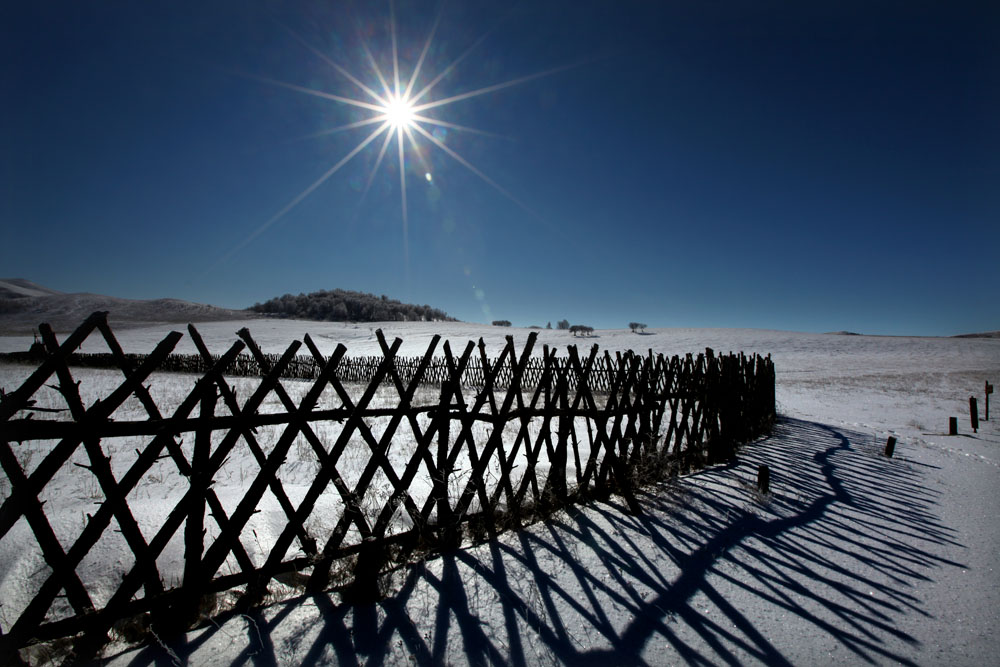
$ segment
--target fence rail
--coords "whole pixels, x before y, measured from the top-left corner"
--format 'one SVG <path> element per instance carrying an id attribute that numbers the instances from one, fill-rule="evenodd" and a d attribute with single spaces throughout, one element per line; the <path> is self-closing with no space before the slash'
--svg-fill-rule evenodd
<path id="1" fill-rule="evenodd" d="M 353 562 L 353 581 L 343 589 L 346 595 L 370 594 L 384 565 L 417 549 L 455 546 L 468 537 L 494 534 L 500 525 L 514 525 L 535 513 L 594 495 L 619 493 L 638 511 L 631 488 L 641 480 L 732 458 L 736 446 L 766 432 L 774 418 L 774 369 L 769 357 L 713 354 L 669 358 L 653 354 L 582 352 L 570 345 L 562 357 L 546 346 L 535 355 L 535 332 L 518 351 L 511 336 L 497 358 L 488 357 L 482 339 L 457 352 L 434 336 L 422 357 L 397 357 L 402 340 L 388 341 L 377 331 L 382 356 L 349 358 L 343 345 L 325 357 L 307 335 L 278 355 L 265 355 L 245 328 L 225 354 L 211 354 L 193 325 L 187 329 L 200 355 L 171 355 L 182 334 L 172 332 L 148 355 L 125 355 L 102 313 L 95 313 L 60 344 L 47 324 L 40 327 L 44 351 L 32 358 L 39 367 L 0 402 L 0 463 L 11 490 L 0 505 L 0 543 L 30 534 L 45 564 L 40 585 L 29 602 L 0 620 L 0 662 L 16 661 L 20 649 L 36 642 L 72 635 L 75 659 L 95 656 L 121 618 L 178 630 L 197 619 L 205 594 L 233 590 L 237 609 L 261 602 L 274 580 L 318 591 L 340 583 L 333 566 Z M 44 490 L 70 461 L 89 482 L 100 502 L 70 535 L 42 500 Z M 135 490 L 163 460 L 169 462 L 181 483 L 171 510 L 151 524 L 145 513 L 135 514 Z M 110 530 L 126 551 L 120 581 L 100 596 L 80 572 L 81 564 Z M 123 373 L 118 385 L 87 408 L 71 369 L 79 365 L 114 367 Z M 147 385 L 154 371 L 198 372 L 194 386 L 174 405 L 158 405 Z M 240 485 L 236 500 L 222 495 L 223 469 L 237 455 L 253 462 L 254 470 Z M 292 487 L 287 459 L 294 448 L 312 458 L 314 469 L 306 483 Z M 254 521 L 263 508 L 280 516 L 280 525 L 262 549 Z M 59 390 L 66 413 L 39 409 L 35 398 L 47 385 Z M 164 577 L 166 549 L 175 542 L 184 544 L 179 576 Z M 90 335 L 103 337 L 109 353 L 84 355 L 75 352 Z M 124 438 L 134 452 L 123 466 L 117 449 L 113 466 L 109 443 Z M 257 375 L 248 397 L 240 401 L 234 378 Z M 118 411 L 128 400 L 141 406 L 142 418 L 122 420 Z M 17 453 L 30 442 L 39 454 L 28 464 Z M 301 378 L 296 389 L 281 380 Z M 265 400 L 280 406 L 265 411 Z"/>

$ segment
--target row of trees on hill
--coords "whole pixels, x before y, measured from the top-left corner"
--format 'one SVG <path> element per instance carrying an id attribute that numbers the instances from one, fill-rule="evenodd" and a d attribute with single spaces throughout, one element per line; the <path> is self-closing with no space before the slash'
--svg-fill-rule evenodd
<path id="1" fill-rule="evenodd" d="M 385 296 L 339 289 L 294 295 L 286 294 L 252 306 L 249 310 L 278 317 L 327 321 L 351 321 L 364 322 L 387 321 L 456 321 L 441 310 L 425 305 L 407 304 Z"/>

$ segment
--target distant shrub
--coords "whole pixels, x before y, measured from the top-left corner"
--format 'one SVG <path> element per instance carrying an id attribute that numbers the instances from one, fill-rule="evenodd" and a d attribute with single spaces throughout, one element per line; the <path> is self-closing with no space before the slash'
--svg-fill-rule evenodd
<path id="1" fill-rule="evenodd" d="M 566 330 L 570 329 L 570 324 L 568 320 L 562 320 L 557 322 L 557 329 L 562 330 Z"/>
<path id="2" fill-rule="evenodd" d="M 492 323 L 493 326 L 500 326 L 507 327 L 511 326 L 511 322 L 507 320 L 494 320 Z"/>
<path id="3" fill-rule="evenodd" d="M 644 323 L 634 322 L 629 322 L 629 327 L 634 333 L 638 330 L 643 330 L 648 326 Z"/>
<path id="4" fill-rule="evenodd" d="M 573 325 L 569 327 L 570 332 L 575 336 L 579 335 L 583 335 L 587 336 L 591 335 L 594 330 L 593 327 L 588 326 L 584 325 Z"/>

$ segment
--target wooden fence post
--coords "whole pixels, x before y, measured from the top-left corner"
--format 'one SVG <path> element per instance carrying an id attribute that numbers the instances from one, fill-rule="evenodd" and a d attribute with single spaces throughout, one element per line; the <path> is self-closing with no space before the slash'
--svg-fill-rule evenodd
<path id="1" fill-rule="evenodd" d="M 556 394 L 552 403 L 546 404 L 546 409 L 557 413 L 557 440 L 550 457 L 550 467 L 545 487 L 547 493 L 546 502 L 558 507 L 565 503 L 568 492 L 566 482 L 566 470 L 568 459 L 568 443 L 574 419 L 570 413 L 568 396 L 569 388 L 569 381 L 568 377 L 570 369 L 564 365 L 556 372 Z"/>
<path id="2" fill-rule="evenodd" d="M 705 374 L 704 378 L 705 386 L 702 412 L 703 418 L 703 426 L 705 457 L 706 461 L 709 465 L 717 463 L 722 460 L 720 423 L 723 419 L 725 398 L 720 366 L 722 358 L 716 358 L 712 348 L 706 348 L 705 355 Z"/>
<path id="3" fill-rule="evenodd" d="M 452 398 L 452 383 L 454 379 L 450 377 L 442 381 L 437 417 L 438 425 L 438 442 L 436 464 L 438 478 L 435 482 L 433 491 L 437 505 L 437 539 L 444 548 L 455 548 L 460 543 L 460 535 L 453 514 L 449 497 L 449 481 L 450 471 L 449 454 L 450 406 Z M 447 350 L 450 346 L 447 340 L 444 345 Z"/>
<path id="4" fill-rule="evenodd" d="M 893 436 L 889 436 L 884 450 L 884 454 L 887 458 L 891 458 L 893 455 L 895 446 L 897 439 Z"/>
<path id="5" fill-rule="evenodd" d="M 954 436 L 958 434 L 957 417 L 949 417 L 949 435 Z"/>
<path id="6" fill-rule="evenodd" d="M 768 465 L 761 465 L 758 469 L 758 474 L 757 487 L 760 493 L 766 495 L 770 493 L 770 471 Z"/>
<path id="7" fill-rule="evenodd" d="M 207 491 L 212 481 L 212 476 L 209 465 L 213 427 L 211 425 L 218 397 L 215 385 L 208 385 L 202 394 L 200 408 L 200 416 L 207 425 L 196 433 L 191 466 L 191 476 L 189 482 L 196 493 L 196 498 L 186 519 L 184 537 L 185 542 L 183 582 L 182 587 L 185 591 L 178 609 L 167 615 L 163 620 L 172 630 L 183 630 L 197 620 L 202 590 L 201 571 L 205 531 L 204 525 Z"/>
<path id="8" fill-rule="evenodd" d="M 970 396 L 969 402 L 970 406 L 970 416 L 971 426 L 975 434 L 978 433 L 979 420 L 978 413 L 977 400 L 975 396 Z"/>

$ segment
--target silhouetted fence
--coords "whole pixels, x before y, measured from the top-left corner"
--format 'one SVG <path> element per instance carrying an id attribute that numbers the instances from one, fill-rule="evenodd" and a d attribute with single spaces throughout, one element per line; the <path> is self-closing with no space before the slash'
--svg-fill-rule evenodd
<path id="1" fill-rule="evenodd" d="M 47 324 L 40 327 L 44 348 L 37 370 L 0 402 L 0 462 L 11 487 L 0 508 L 0 544 L 11 537 L 14 526 L 27 524 L 48 567 L 32 600 L 21 609 L 3 609 L 0 660 L 10 662 L 18 650 L 34 642 L 74 636 L 74 658 L 94 656 L 121 619 L 178 630 L 197 619 L 204 596 L 238 589 L 236 609 L 260 603 L 274 580 L 311 591 L 340 586 L 347 595 L 370 593 L 384 564 L 406 559 L 417 550 L 457 546 L 464 538 L 480 538 L 566 503 L 608 493 L 620 493 L 638 513 L 632 487 L 672 473 L 731 458 L 738 444 L 767 432 L 774 418 L 774 368 L 769 358 L 712 354 L 669 358 L 652 354 L 581 352 L 571 345 L 562 358 L 546 346 L 534 357 L 535 332 L 518 351 L 511 336 L 497 358 L 489 358 L 482 340 L 456 353 L 436 335 L 421 358 L 397 358 L 401 340 L 388 341 L 376 332 L 383 356 L 349 359 L 342 344 L 327 358 L 304 336 L 309 356 L 297 357 L 302 344 L 295 340 L 282 355 L 264 355 L 245 328 L 224 355 L 212 355 L 192 325 L 187 329 L 201 355 L 196 358 L 169 354 L 183 334 L 172 332 L 148 355 L 125 355 L 102 314 L 97 312 L 60 344 Z M 42 492 L 68 461 L 95 487 L 92 511 L 69 535 L 62 522 L 51 522 Z M 175 506 L 156 521 L 135 511 L 135 490 L 159 460 L 170 461 L 182 482 Z M 124 546 L 121 581 L 102 581 L 102 600 L 77 570 L 109 530 Z M 121 384 L 86 408 L 70 365 L 98 360 L 122 370 Z M 165 415 L 146 384 L 162 369 L 196 372 L 202 375 Z M 224 465 L 236 456 L 246 456 L 255 467 L 238 488 L 237 500 L 220 498 Z M 286 459 L 295 445 L 316 463 L 307 484 L 291 489 Z M 183 573 L 165 582 L 163 554 L 171 540 L 183 540 Z M 37 411 L 35 396 L 53 377 L 67 412 Z M 280 516 L 280 529 L 269 538 L 259 536 L 254 517 L 265 505 Z M 75 355 L 75 350 L 92 334 L 104 337 L 108 355 Z M 228 375 L 262 376 L 242 403 Z M 106 442 L 122 438 L 134 452 L 123 467 L 117 448 L 114 469 Z M 310 379 L 298 402 L 280 380 L 290 376 Z M 118 410 L 127 400 L 142 406 L 143 419 L 121 419 Z M 25 442 L 37 444 L 31 466 L 16 455 Z M 261 410 L 266 398 L 281 404 L 278 412 Z M 346 586 L 338 570 L 346 564 L 354 582 Z M 275 441 L 263 439 L 269 427 Z"/>

